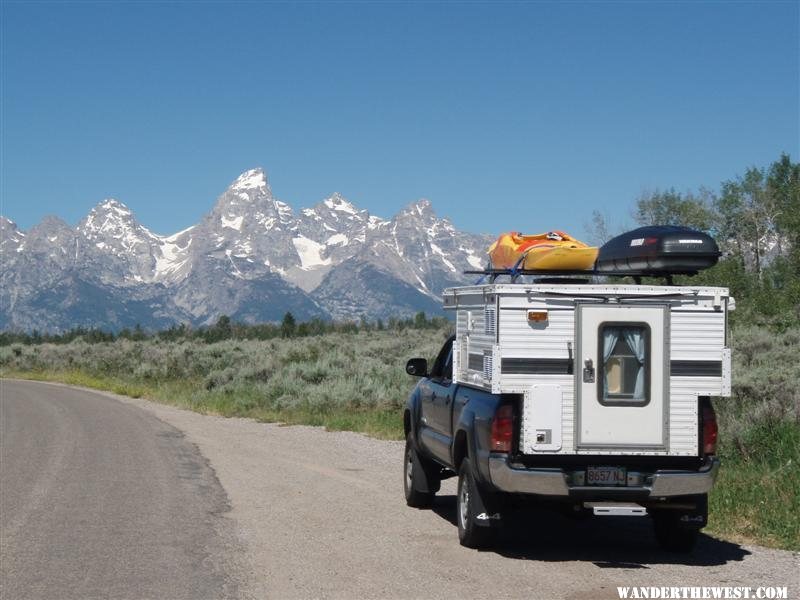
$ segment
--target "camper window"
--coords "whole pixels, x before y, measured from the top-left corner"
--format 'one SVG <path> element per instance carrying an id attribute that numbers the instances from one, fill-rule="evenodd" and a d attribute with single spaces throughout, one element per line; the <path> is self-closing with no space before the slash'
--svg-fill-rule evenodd
<path id="1" fill-rule="evenodd" d="M 644 323 L 631 324 L 605 323 L 600 326 L 599 337 L 599 354 L 602 359 L 602 364 L 599 375 L 598 388 L 599 401 L 603 404 L 616 405 L 633 405 L 642 406 L 647 404 L 649 399 L 649 327 Z"/>

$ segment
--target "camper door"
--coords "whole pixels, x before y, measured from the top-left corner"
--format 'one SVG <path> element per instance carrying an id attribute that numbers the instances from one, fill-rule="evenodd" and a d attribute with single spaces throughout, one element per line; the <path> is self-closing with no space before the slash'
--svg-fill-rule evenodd
<path id="1" fill-rule="evenodd" d="M 655 450 L 666 449 L 668 430 L 668 373 L 669 307 L 664 305 L 592 304 L 582 303 L 577 306 L 576 349 L 576 375 L 577 403 L 576 435 L 578 449 L 626 449 Z"/>

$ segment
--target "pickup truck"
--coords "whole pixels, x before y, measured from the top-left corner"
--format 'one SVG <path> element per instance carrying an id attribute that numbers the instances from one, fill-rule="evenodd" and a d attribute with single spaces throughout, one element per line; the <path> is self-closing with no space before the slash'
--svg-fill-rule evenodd
<path id="1" fill-rule="evenodd" d="M 716 419 L 709 397 L 699 397 L 698 456 L 648 456 L 629 454 L 535 455 L 523 454 L 519 447 L 523 395 L 497 394 L 453 381 L 453 335 L 444 345 L 430 368 L 425 358 L 415 358 L 408 361 L 405 372 L 421 379 L 411 393 L 404 411 L 405 450 L 404 459 L 404 488 L 407 505 L 418 508 L 430 507 L 443 479 L 457 475 L 457 521 L 459 542 L 468 548 L 491 545 L 494 535 L 510 508 L 554 505 L 576 516 L 607 515 L 650 516 L 657 541 L 665 550 L 687 552 L 693 548 L 699 532 L 707 523 L 707 494 L 713 484 L 719 464 L 715 451 L 717 432 Z M 622 473 L 625 481 L 612 481 Z"/>

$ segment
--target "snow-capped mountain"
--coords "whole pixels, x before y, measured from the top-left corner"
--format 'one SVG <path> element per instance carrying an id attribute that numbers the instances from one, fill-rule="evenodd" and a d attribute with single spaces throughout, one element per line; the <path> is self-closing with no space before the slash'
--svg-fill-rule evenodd
<path id="1" fill-rule="evenodd" d="M 218 198 L 212 208 L 198 224 L 170 236 L 158 236 L 139 223 L 129 208 L 114 198 L 101 201 L 74 229 L 56 217 L 48 217 L 26 233 L 8 219 L 0 216 L 0 302 L 0 328 L 60 330 L 79 325 L 112 328 L 141 324 L 151 328 L 173 323 L 209 324 L 223 314 L 248 322 L 280 319 L 287 310 L 302 320 L 312 317 L 345 319 L 407 316 L 419 310 L 439 311 L 439 295 L 444 287 L 468 281 L 461 272 L 480 267 L 485 261 L 485 250 L 491 240 L 486 236 L 458 232 L 448 219 L 439 219 L 426 199 L 411 204 L 389 220 L 367 213 L 336 192 L 310 208 L 298 210 L 274 197 L 263 169 L 245 171 Z"/>
<path id="2" fill-rule="evenodd" d="M 180 248 L 165 238 L 154 234 L 136 220 L 131 210 L 122 203 L 114 199 L 108 199 L 95 206 L 77 227 L 79 260 L 82 253 L 86 262 L 93 262 L 97 268 L 95 274 L 103 283 L 115 285 L 128 285 L 143 282 L 152 282 L 164 280 L 175 270 L 176 259 L 180 254 Z"/>

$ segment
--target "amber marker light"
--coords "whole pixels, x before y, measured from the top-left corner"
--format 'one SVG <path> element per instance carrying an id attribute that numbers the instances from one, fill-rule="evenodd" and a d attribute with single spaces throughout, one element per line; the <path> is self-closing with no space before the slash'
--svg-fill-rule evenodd
<path id="1" fill-rule="evenodd" d="M 548 321 L 548 314 L 546 310 L 538 310 L 534 311 L 527 311 L 527 318 L 528 322 L 533 323 L 542 323 Z"/>

